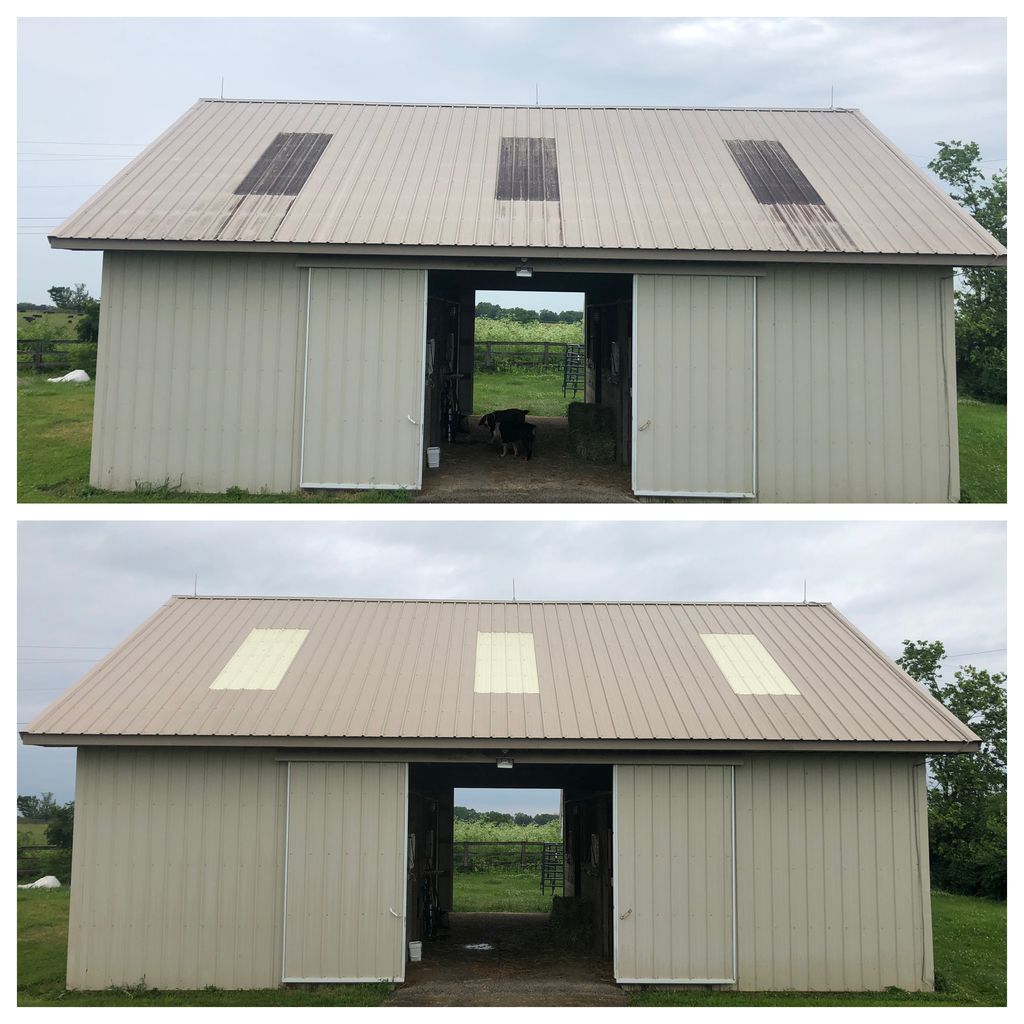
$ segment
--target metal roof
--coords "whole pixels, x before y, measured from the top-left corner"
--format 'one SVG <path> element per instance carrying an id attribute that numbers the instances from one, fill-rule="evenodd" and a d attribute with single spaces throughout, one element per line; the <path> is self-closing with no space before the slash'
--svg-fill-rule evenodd
<path id="1" fill-rule="evenodd" d="M 762 745 L 769 743 L 915 744 L 939 750 L 978 742 L 974 734 L 898 668 L 828 604 L 518 603 L 439 601 L 175 597 L 30 724 L 21 736 L 29 743 L 146 742 L 320 742 L 458 746 L 511 741 L 533 745 Z M 211 688 L 253 630 L 304 630 L 308 633 L 275 688 Z M 798 693 L 737 692 L 701 637 L 712 633 L 754 636 Z M 531 634 L 537 686 L 475 686 L 479 634 Z"/>
<path id="2" fill-rule="evenodd" d="M 926 256 L 964 263 L 1004 261 L 1006 250 L 856 110 L 627 107 L 536 107 L 231 100 L 200 100 L 50 236 L 54 247 L 118 247 L 339 247 L 332 251 L 466 253 L 495 255 L 522 250 L 543 250 L 546 255 L 656 254 L 660 258 L 728 258 L 733 254 Z M 284 191 L 279 183 L 289 178 L 286 151 L 297 150 L 294 187 Z M 526 188 L 532 172 L 521 161 L 536 160 L 532 175 L 548 175 L 542 188 Z M 549 197 L 544 199 L 496 198 L 505 195 Z"/>

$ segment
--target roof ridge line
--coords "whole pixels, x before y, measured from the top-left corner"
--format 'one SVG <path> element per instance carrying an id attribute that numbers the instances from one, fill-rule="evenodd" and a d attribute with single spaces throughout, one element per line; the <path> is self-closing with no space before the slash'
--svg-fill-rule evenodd
<path id="1" fill-rule="evenodd" d="M 786 106 L 740 106 L 734 105 L 714 106 L 708 105 L 638 104 L 593 104 L 571 103 L 554 104 L 412 101 L 393 100 L 297 99 L 281 99 L 250 97 L 199 97 L 197 103 L 240 103 L 294 105 L 357 106 L 457 108 L 557 110 L 573 109 L 580 110 L 668 110 L 691 111 L 739 111 L 840 113 L 847 114 L 859 112 L 859 108 L 838 107 Z"/>
<path id="2" fill-rule="evenodd" d="M 228 601 L 268 601 L 409 604 L 538 605 L 574 605 L 663 606 L 702 607 L 708 606 L 727 607 L 827 607 L 831 603 L 820 601 L 717 601 L 713 600 L 697 601 L 673 600 L 578 600 L 557 598 L 530 600 L 459 598 L 353 597 L 301 596 L 273 595 L 225 595 L 173 594 L 168 600 L 195 601 L 199 600 Z"/>

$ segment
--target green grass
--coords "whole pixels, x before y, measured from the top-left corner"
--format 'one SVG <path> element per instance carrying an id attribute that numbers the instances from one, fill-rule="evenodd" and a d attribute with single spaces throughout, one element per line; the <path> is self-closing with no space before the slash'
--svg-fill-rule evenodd
<path id="1" fill-rule="evenodd" d="M 299 503 L 408 502 L 412 496 L 406 491 L 336 491 L 256 493 L 234 488 L 225 493 L 185 492 L 168 482 L 152 481 L 134 491 L 111 492 L 94 489 L 88 483 L 94 384 L 50 384 L 39 376 L 19 377 L 18 390 L 18 500 L 22 502 L 100 502 Z M 962 500 L 973 502 L 1006 502 L 1006 407 L 961 399 L 958 406 Z M 477 373 L 474 379 L 475 414 L 508 407 L 528 408 L 533 416 L 565 416 L 568 400 L 561 393 L 561 371 L 552 373 L 527 372 Z"/>
<path id="2" fill-rule="evenodd" d="M 453 910 L 459 912 L 526 913 L 545 913 L 551 910 L 552 897 L 550 893 L 542 896 L 540 892 L 540 876 L 538 871 L 521 872 L 493 870 L 489 871 L 455 872 Z"/>
<path id="3" fill-rule="evenodd" d="M 411 494 L 403 490 L 323 490 L 312 492 L 253 492 L 233 487 L 224 493 L 194 492 L 184 491 L 168 482 L 148 482 L 131 491 L 115 492 L 96 489 L 89 485 L 89 472 L 94 384 L 49 384 L 42 376 L 19 377 L 18 386 L 18 477 L 17 496 L 19 502 L 99 502 L 256 503 L 402 503 L 411 501 Z"/>
<path id="4" fill-rule="evenodd" d="M 936 979 L 943 990 L 933 993 L 911 993 L 895 990 L 879 993 L 748 993 L 689 991 L 642 991 L 631 996 L 635 1006 L 999 1006 L 1006 1005 L 1006 904 L 944 893 L 932 893 Z M 18 891 L 18 1005 L 93 1005 L 97 1006 L 162 1005 L 253 1006 L 379 1005 L 388 993 L 387 985 L 327 986 L 308 991 L 273 989 L 232 992 L 215 989 L 177 991 L 125 988 L 100 992 L 66 992 L 64 988 L 69 889 Z M 550 909 L 550 897 L 540 898 L 537 873 L 478 872 L 455 875 L 455 909 L 461 911 L 543 912 Z"/>
<path id="5" fill-rule="evenodd" d="M 17 842 L 18 846 L 38 846 L 47 844 L 45 833 L 47 826 L 45 823 L 17 823 Z"/>
<path id="6" fill-rule="evenodd" d="M 18 1006 L 376 1006 L 382 1003 L 392 986 L 384 984 L 318 986 L 308 991 L 280 988 L 234 991 L 215 989 L 161 991 L 138 985 L 126 986 L 95 992 L 65 991 L 67 928 L 70 890 L 66 889 L 19 891 L 17 898 L 18 926 Z"/>
<path id="7" fill-rule="evenodd" d="M 979 402 L 971 399 L 959 398 L 958 407 L 961 483 L 961 501 L 980 503 L 1005 503 L 1007 498 L 1007 406 Z"/>
<path id="8" fill-rule="evenodd" d="M 895 989 L 879 993 L 811 993 L 789 992 L 751 993 L 693 991 L 644 991 L 634 994 L 631 1001 L 637 1006 L 1004 1006 L 1007 998 L 1006 903 L 936 892 L 932 894 L 933 927 L 936 986 L 944 990 L 930 993 L 913 993 Z"/>
<path id="9" fill-rule="evenodd" d="M 476 417 L 497 409 L 514 408 L 526 408 L 534 416 L 565 416 L 568 402 L 572 400 L 571 395 L 567 398 L 562 393 L 562 371 L 552 372 L 476 372 L 473 382 L 473 403 Z M 583 401 L 583 394 L 578 394 L 576 401 Z"/>
<path id="10" fill-rule="evenodd" d="M 80 315 L 76 313 L 54 312 L 45 313 L 19 312 L 17 316 L 17 340 L 26 340 L 40 338 L 46 340 L 72 339 L 76 337 L 76 328 Z M 30 322 L 31 317 L 37 318 Z"/>

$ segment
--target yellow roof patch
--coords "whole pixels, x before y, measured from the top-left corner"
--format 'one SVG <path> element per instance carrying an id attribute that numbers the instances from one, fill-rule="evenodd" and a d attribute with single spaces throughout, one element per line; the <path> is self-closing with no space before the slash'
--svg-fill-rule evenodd
<path id="1" fill-rule="evenodd" d="M 252 629 L 210 686 L 210 689 L 253 690 L 276 690 L 309 633 L 308 629 Z"/>
<path id="2" fill-rule="evenodd" d="M 799 691 L 756 636 L 751 634 L 702 634 L 701 638 L 734 692 L 745 695 L 799 695 Z"/>
<path id="3" fill-rule="evenodd" d="M 477 638 L 474 692 L 485 694 L 510 693 L 538 693 L 539 689 L 533 633 L 477 632 Z"/>

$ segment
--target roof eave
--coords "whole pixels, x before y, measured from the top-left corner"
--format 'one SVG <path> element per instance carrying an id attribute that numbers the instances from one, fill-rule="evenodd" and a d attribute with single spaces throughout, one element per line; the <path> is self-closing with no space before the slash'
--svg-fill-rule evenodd
<path id="1" fill-rule="evenodd" d="M 58 747 L 103 746 L 226 747 L 376 750 L 394 751 L 396 759 L 407 758 L 415 751 L 529 750 L 614 752 L 627 755 L 631 752 L 683 753 L 700 751 L 894 753 L 944 754 L 978 752 L 981 742 L 961 740 L 812 740 L 782 739 L 748 740 L 712 739 L 550 739 L 517 737 L 441 738 L 200 735 L 140 735 L 32 733 L 27 730 L 19 734 L 26 745 Z"/>
<path id="2" fill-rule="evenodd" d="M 47 237 L 51 248 L 93 251 L 124 251 L 278 253 L 301 255 L 333 255 L 447 257 L 586 259 L 689 262 L 693 261 L 870 264 L 1004 267 L 1007 263 L 1007 253 L 870 253 L 866 252 L 642 249 L 523 246 L 477 246 L 348 244 L 282 241 L 225 241 L 219 240 L 92 238 L 52 235 Z"/>

